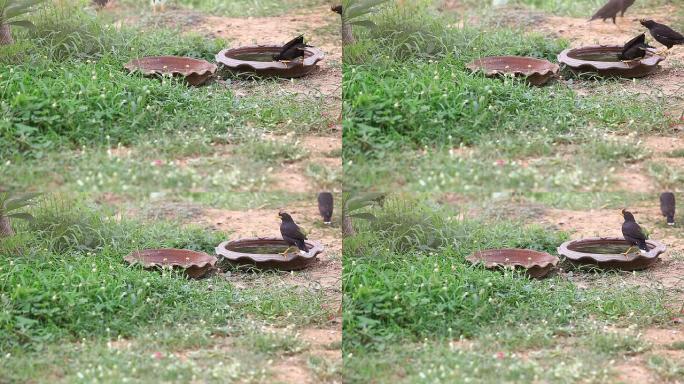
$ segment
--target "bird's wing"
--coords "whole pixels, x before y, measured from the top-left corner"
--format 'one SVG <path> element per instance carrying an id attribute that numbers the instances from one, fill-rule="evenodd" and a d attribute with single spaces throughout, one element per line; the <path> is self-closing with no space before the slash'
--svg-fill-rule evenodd
<path id="1" fill-rule="evenodd" d="M 624 224 L 623 229 L 624 234 L 639 240 L 644 240 L 648 239 L 648 237 L 639 224 L 635 222 L 628 222 Z"/>
<path id="2" fill-rule="evenodd" d="M 282 52 L 284 52 L 299 44 L 304 44 L 304 35 L 299 35 L 282 46 Z"/>
<path id="3" fill-rule="evenodd" d="M 307 239 L 308 234 L 306 230 L 297 225 L 296 227 L 297 233 L 298 231 L 298 236 L 303 239 Z"/>
<path id="4" fill-rule="evenodd" d="M 673 39 L 680 40 L 684 40 L 684 36 L 678 32 L 669 27 L 669 26 L 661 24 L 658 24 L 656 28 L 654 28 L 656 37 Z"/>

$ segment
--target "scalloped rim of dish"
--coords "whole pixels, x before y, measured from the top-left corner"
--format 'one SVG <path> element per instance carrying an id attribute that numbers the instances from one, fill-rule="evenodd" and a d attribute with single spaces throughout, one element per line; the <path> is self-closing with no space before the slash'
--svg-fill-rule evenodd
<path id="1" fill-rule="evenodd" d="M 134 59 L 125 64 L 124 68 L 131 72 L 140 72 L 146 75 L 163 74 L 180 75 L 186 78 L 193 75 L 202 76 L 213 75 L 219 67 L 215 64 L 205 60 L 188 57 L 178 56 L 148 56 L 143 58 Z M 146 69 L 139 66 L 139 65 L 135 63 L 147 59 L 164 59 L 167 58 L 183 59 L 195 62 L 204 65 L 208 65 L 208 68 L 203 71 L 191 70 L 184 71 L 174 70 L 171 71 L 162 69 Z"/>
<path id="2" fill-rule="evenodd" d="M 204 268 L 208 265 L 213 268 L 218 260 L 216 257 L 203 252 L 182 249 L 170 248 L 158 248 L 154 249 L 147 249 L 134 251 L 124 257 L 124 260 L 130 264 L 130 265 L 139 264 L 146 268 L 155 267 L 166 267 L 164 266 L 180 267 L 187 269 L 194 267 L 199 268 Z M 138 254 L 142 254 L 152 251 L 157 251 L 161 252 L 168 251 L 180 251 L 202 257 L 208 257 L 207 261 L 198 263 L 194 262 L 185 263 L 173 262 L 162 263 L 156 262 L 146 262 L 137 257 Z"/>
<path id="3" fill-rule="evenodd" d="M 518 266 L 527 269 L 538 268 L 545 269 L 550 267 L 548 266 L 554 267 L 558 264 L 559 258 L 548 253 L 534 250 L 514 248 L 501 248 L 497 249 L 490 249 L 474 252 L 465 259 L 474 264 L 483 264 L 488 268 Z M 542 256 L 548 256 L 551 260 L 541 263 L 537 262 L 527 263 L 523 263 L 515 261 L 510 262 L 488 261 L 482 257 L 478 257 L 479 254 L 484 254 L 494 252 L 505 252 L 507 251 L 517 251 L 515 252 L 523 251 Z"/>
<path id="4" fill-rule="evenodd" d="M 519 56 L 488 56 L 479 59 L 475 59 L 466 65 L 467 68 L 474 72 L 479 71 L 489 75 L 509 74 L 520 75 L 527 77 L 536 75 L 539 76 L 552 76 L 557 74 L 560 69 L 560 66 L 547 60 L 533 57 Z M 480 66 L 477 62 L 483 62 L 487 60 L 500 59 L 508 59 L 506 58 L 525 59 L 545 64 L 551 66 L 546 71 L 532 70 L 525 71 L 517 70 L 512 71 L 493 69 L 487 69 Z"/>
<path id="5" fill-rule="evenodd" d="M 640 259 L 655 259 L 661 254 L 665 252 L 668 248 L 662 243 L 655 240 L 646 240 L 646 244 L 654 246 L 644 255 L 640 253 L 632 253 L 627 256 L 620 254 L 595 254 L 576 251 L 569 249 L 570 245 L 594 242 L 626 242 L 625 238 L 617 237 L 594 237 L 590 238 L 585 238 L 567 241 L 562 244 L 557 248 L 557 252 L 561 255 L 573 261 L 580 262 L 587 262 L 584 260 L 589 260 L 595 263 L 617 262 L 628 264 Z"/>
<path id="6" fill-rule="evenodd" d="M 254 263 L 265 263 L 270 262 L 287 263 L 300 258 L 307 259 L 312 259 L 325 250 L 320 242 L 309 240 L 305 241 L 306 245 L 311 247 L 306 255 L 302 255 L 298 252 L 290 252 L 285 257 L 280 254 L 265 254 L 243 253 L 229 250 L 227 246 L 235 246 L 244 243 L 250 243 L 263 241 L 272 243 L 275 242 L 282 243 L 286 242 L 282 238 L 272 237 L 261 237 L 257 238 L 244 238 L 226 241 L 218 245 L 215 250 L 217 254 L 233 262 L 239 262 L 246 261 Z"/>
<path id="7" fill-rule="evenodd" d="M 559 53 L 557 57 L 559 62 L 573 69 L 582 69 L 582 67 L 590 67 L 597 71 L 602 70 L 623 70 L 627 71 L 632 70 L 639 66 L 655 67 L 666 58 L 656 54 L 654 49 L 647 49 L 647 52 L 651 53 L 651 55 L 637 61 L 633 61 L 633 63 L 638 63 L 638 65 L 629 65 L 619 60 L 614 62 L 584 60 L 575 58 L 569 56 L 570 52 L 581 50 L 613 48 L 622 48 L 621 46 L 613 45 L 599 45 L 595 46 L 586 46 L 574 48 L 568 48 Z"/>
<path id="8" fill-rule="evenodd" d="M 230 57 L 227 54 L 231 52 L 237 52 L 242 50 L 251 49 L 267 48 L 271 49 L 276 48 L 281 48 L 281 45 L 256 45 L 254 46 L 245 46 L 223 49 L 216 56 L 216 61 L 231 69 L 240 69 L 246 67 L 256 71 L 257 70 L 285 70 L 293 68 L 286 63 L 277 61 L 266 62 L 256 61 L 241 60 Z M 312 67 L 314 66 L 325 57 L 323 51 L 315 47 L 306 47 L 304 50 L 312 55 L 305 57 L 301 64 L 305 67 Z"/>

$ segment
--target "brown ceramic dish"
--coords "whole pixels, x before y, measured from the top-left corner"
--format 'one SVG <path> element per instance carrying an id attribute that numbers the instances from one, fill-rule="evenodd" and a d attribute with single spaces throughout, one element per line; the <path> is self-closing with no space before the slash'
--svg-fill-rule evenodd
<path id="1" fill-rule="evenodd" d="M 490 249 L 492 250 L 477 251 L 465 259 L 474 264 L 482 263 L 487 268 L 491 269 L 508 267 L 513 268 L 517 267 L 525 269 L 527 274 L 531 277 L 540 278 L 548 274 L 550 270 L 556 266 L 559 260 L 558 258 L 547 253 L 532 250 L 522 249 Z"/>
<path id="2" fill-rule="evenodd" d="M 666 58 L 655 54 L 654 50 L 650 49 L 648 50 L 645 58 L 629 62 L 623 62 L 617 59 L 617 55 L 622 51 L 622 46 L 590 46 L 563 50 L 558 56 L 558 61 L 577 73 L 595 73 L 602 76 L 633 78 L 643 77 L 655 72 L 660 68 L 658 64 Z"/>
<path id="3" fill-rule="evenodd" d="M 235 73 L 244 73 L 267 77 L 272 77 L 295 78 L 304 76 L 314 71 L 317 67 L 317 63 L 323 59 L 324 55 L 322 51 L 313 47 L 309 47 L 305 48 L 305 57 L 289 62 L 272 61 L 272 56 L 278 54 L 282 47 L 278 45 L 261 45 L 259 46 L 248 46 L 222 50 L 216 56 L 216 61 Z"/>
<path id="4" fill-rule="evenodd" d="M 539 86 L 544 84 L 557 75 L 559 70 L 559 66 L 546 60 L 529 57 L 513 56 L 496 56 L 492 57 L 487 57 L 475 60 L 466 65 L 472 72 L 481 71 L 488 77 L 510 75 L 524 77 L 530 84 Z"/>
<path id="5" fill-rule="evenodd" d="M 233 265 L 242 266 L 248 265 L 262 269 L 297 270 L 302 269 L 307 267 L 316 261 L 316 256 L 323 251 L 322 245 L 318 242 L 306 240 L 306 245 L 309 250 L 306 255 L 302 255 L 294 248 L 284 256 L 276 252 L 278 251 L 283 252 L 288 246 L 286 242 L 280 238 L 245 238 L 221 243 L 216 249 L 216 253 L 224 258 Z M 257 253 L 259 249 L 266 249 L 268 248 L 273 249 L 272 253 Z M 254 252 L 246 252 L 249 248 L 254 249 Z"/>
<path id="6" fill-rule="evenodd" d="M 638 270 L 647 268 L 654 264 L 657 260 L 659 255 L 666 251 L 666 246 L 658 241 L 652 240 L 647 240 L 647 245 L 649 249 L 648 253 L 644 255 L 637 252 L 632 252 L 627 255 L 619 254 L 619 249 L 626 251 L 629 247 L 628 242 L 622 238 L 587 238 L 565 242 L 558 249 L 558 253 L 575 263 L 582 264 L 593 264 L 599 267 L 604 268 L 628 270 Z M 617 249 L 612 253 L 608 253 L 592 251 L 591 248 L 597 248 L 598 247 L 611 247 Z"/>
<path id="7" fill-rule="evenodd" d="M 158 57 L 146 57 L 133 60 L 123 66 L 130 72 L 140 72 L 147 76 L 180 76 L 184 78 L 189 85 L 195 86 L 203 84 L 216 72 L 217 68 L 215 64 L 202 60 L 187 57 L 169 56 L 162 56 Z"/>
<path id="8" fill-rule="evenodd" d="M 139 264 L 146 268 L 162 268 L 167 267 L 183 269 L 187 276 L 194 278 L 199 278 L 205 275 L 211 269 L 212 269 L 217 261 L 217 258 L 206 253 L 180 249 L 169 249 L 150 249 L 139 251 L 135 251 L 123 258 L 125 261 L 132 265 Z"/>

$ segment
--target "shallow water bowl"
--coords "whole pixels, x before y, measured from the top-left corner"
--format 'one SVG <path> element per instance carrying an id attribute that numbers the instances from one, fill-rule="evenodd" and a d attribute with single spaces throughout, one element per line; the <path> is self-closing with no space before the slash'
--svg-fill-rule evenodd
<path id="1" fill-rule="evenodd" d="M 548 82 L 551 78 L 556 76 L 559 70 L 559 66 L 546 60 L 529 57 L 513 56 L 496 56 L 492 57 L 487 57 L 475 60 L 466 65 L 473 72 L 482 72 L 488 77 L 495 77 L 508 75 L 519 77 L 524 77 L 530 84 L 539 86 Z"/>
<path id="2" fill-rule="evenodd" d="M 305 243 L 308 249 L 307 255 L 301 255 L 298 249 L 294 248 L 284 256 L 281 253 L 287 249 L 288 245 L 282 238 L 245 238 L 221 243 L 216 249 L 216 253 L 224 258 L 233 265 L 240 266 L 252 266 L 262 269 L 297 270 L 302 269 L 307 267 L 316 261 L 316 256 L 323 251 L 322 245 L 317 242 L 307 240 Z"/>
<path id="3" fill-rule="evenodd" d="M 642 59 L 629 62 L 623 62 L 618 59 L 618 55 L 622 50 L 623 46 L 591 46 L 564 50 L 558 56 L 558 61 L 578 73 L 595 73 L 601 76 L 606 76 L 632 78 L 643 77 L 655 72 L 660 68 L 658 64 L 666 58 L 655 54 L 655 51 L 651 49 L 647 50 L 646 56 Z"/>
<path id="4" fill-rule="evenodd" d="M 196 86 L 203 84 L 218 70 L 216 65 L 207 61 L 187 57 L 169 56 L 160 56 L 158 57 L 146 57 L 133 60 L 123 66 L 130 72 L 139 72 L 147 76 L 176 76 L 183 77 L 189 85 Z"/>
<path id="5" fill-rule="evenodd" d="M 622 238 L 615 237 L 613 238 L 588 238 L 569 241 L 562 244 L 558 249 L 558 253 L 575 263 L 582 264 L 592 264 L 603 268 L 629 270 L 636 270 L 648 268 L 656 262 L 659 255 L 666 251 L 666 246 L 658 241 L 652 240 L 646 240 L 649 251 L 643 255 L 637 250 L 631 252 L 627 255 L 621 254 L 628 250 L 629 246 L 628 242 Z"/>
<path id="6" fill-rule="evenodd" d="M 213 268 L 217 261 L 217 258 L 202 252 L 188 250 L 167 248 L 168 249 L 150 249 L 139 251 L 135 251 L 124 257 L 125 261 L 132 265 L 137 264 L 141 265 L 145 268 L 178 268 L 184 270 L 185 274 L 192 278 L 199 278 L 205 275 L 209 270 Z"/>
<path id="7" fill-rule="evenodd" d="M 295 78 L 304 76 L 314 71 L 317 67 L 317 63 L 323 59 L 324 55 L 322 51 L 313 47 L 307 47 L 304 51 L 304 57 L 288 62 L 273 61 L 273 56 L 279 53 L 282 47 L 278 45 L 261 45 L 259 46 L 248 46 L 230 49 L 225 49 L 219 52 L 216 56 L 216 61 L 220 63 L 233 72 L 245 74 L 254 74 L 260 76 L 271 77 Z"/>
<path id="8" fill-rule="evenodd" d="M 465 258 L 473 264 L 483 264 L 488 269 L 511 268 L 523 268 L 529 276 L 535 278 L 540 278 L 548 274 L 550 270 L 556 266 L 559 260 L 558 258 L 547 253 L 532 250 L 522 249 L 493 249 L 489 250 L 479 251 Z"/>

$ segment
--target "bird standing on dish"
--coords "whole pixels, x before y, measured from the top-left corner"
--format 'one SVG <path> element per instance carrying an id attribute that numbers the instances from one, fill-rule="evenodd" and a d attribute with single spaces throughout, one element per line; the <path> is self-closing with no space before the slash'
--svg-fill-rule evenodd
<path id="1" fill-rule="evenodd" d="M 614 25 L 616 22 L 616 17 L 619 12 L 623 18 L 625 12 L 636 0 L 610 0 L 593 15 L 589 21 L 592 21 L 597 19 L 601 19 L 605 22 L 606 19 L 612 19 Z"/>
<path id="2" fill-rule="evenodd" d="M 662 215 L 666 217 L 667 223 L 670 227 L 675 225 L 675 195 L 671 192 L 663 192 L 660 196 L 660 207 Z"/>
<path id="3" fill-rule="evenodd" d="M 629 62 L 637 60 L 645 57 L 648 48 L 655 48 L 645 43 L 645 33 L 642 33 L 625 44 L 622 51 L 618 56 L 618 59 L 625 62 Z"/>
<path id="4" fill-rule="evenodd" d="M 635 246 L 639 248 L 641 254 L 643 254 L 649 251 L 646 241 L 648 237 L 642 228 L 636 221 L 632 213 L 623 209 L 622 214 L 625 222 L 622 225 L 622 232 L 625 239 L 629 242 L 630 246 L 627 251 L 622 254 L 626 256 L 629 254 Z"/>
<path id="5" fill-rule="evenodd" d="M 283 238 L 288 245 L 288 248 L 281 255 L 286 256 L 292 247 L 297 247 L 299 250 L 301 255 L 306 255 L 308 251 L 305 242 L 307 235 L 305 231 L 295 223 L 291 215 L 285 212 L 280 212 L 279 217 L 282 221 L 280 227 L 280 231 Z"/>
<path id="6" fill-rule="evenodd" d="M 640 22 L 644 27 L 648 28 L 650 33 L 655 40 L 668 48 L 664 51 L 657 54 L 665 54 L 675 45 L 679 45 L 684 44 L 684 36 L 666 25 L 658 23 L 652 20 L 646 20 L 642 19 Z"/>
<path id="7" fill-rule="evenodd" d="M 304 57 L 305 53 L 305 48 L 310 47 L 310 46 L 304 43 L 304 36 L 300 35 L 291 40 L 284 45 L 283 45 L 281 50 L 278 54 L 273 56 L 274 61 L 292 61 L 300 57 Z"/>

